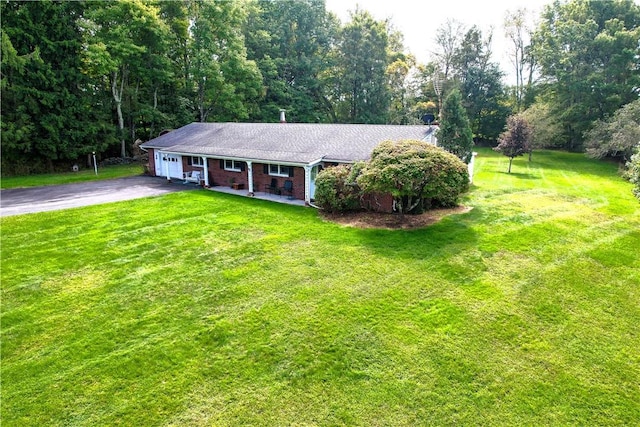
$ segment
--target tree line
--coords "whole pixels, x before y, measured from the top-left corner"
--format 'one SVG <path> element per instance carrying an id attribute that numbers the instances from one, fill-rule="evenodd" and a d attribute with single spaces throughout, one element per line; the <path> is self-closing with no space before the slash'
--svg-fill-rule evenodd
<path id="1" fill-rule="evenodd" d="M 508 116 L 518 113 L 528 116 L 536 132 L 538 145 L 580 150 L 594 125 L 610 119 L 618 109 L 638 98 L 640 83 L 640 7 L 630 0 L 554 2 L 546 7 L 535 26 L 528 26 L 524 10 L 510 12 L 503 27 L 513 46 L 512 57 L 517 76 L 516 86 L 505 86 L 499 64 L 492 59 L 491 34 L 483 34 L 477 26 L 468 28 L 452 20 L 431 33 L 432 62 L 421 65 L 403 45 L 402 32 L 386 20 L 376 20 L 364 9 L 353 10 L 349 21 L 344 24 L 326 9 L 324 0 L 160 1 L 156 0 L 82 1 L 77 2 L 42 0 L 37 2 L 3 1 L 1 7 L 2 174 L 29 173 L 65 165 L 96 152 L 102 156 L 128 156 L 135 141 L 155 138 L 160 132 L 196 121 L 279 121 L 279 109 L 286 109 L 288 121 L 312 123 L 361 123 L 418 124 L 425 115 L 437 118 L 446 95 L 457 89 L 475 141 L 495 142 L 503 131 Z"/>

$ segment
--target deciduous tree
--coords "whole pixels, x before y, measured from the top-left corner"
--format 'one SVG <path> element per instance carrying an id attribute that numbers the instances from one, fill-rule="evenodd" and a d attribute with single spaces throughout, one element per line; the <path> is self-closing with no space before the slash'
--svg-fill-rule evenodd
<path id="1" fill-rule="evenodd" d="M 525 107 L 525 96 L 527 92 L 531 87 L 533 83 L 533 76 L 536 66 L 535 57 L 532 53 L 531 46 L 531 39 L 533 32 L 533 27 L 531 23 L 530 12 L 525 8 L 519 8 L 513 11 L 506 11 L 503 26 L 507 38 L 510 43 L 509 53 L 515 76 L 516 82 L 514 90 L 515 96 L 515 108 L 517 112 L 521 112 Z"/>
<path id="2" fill-rule="evenodd" d="M 567 2 L 554 2 L 546 7 L 534 36 L 534 53 L 540 65 L 541 76 L 547 83 L 547 100 L 563 125 L 568 149 L 582 149 L 583 135 L 595 120 L 600 120 L 612 114 L 619 108 L 635 99 L 640 85 L 640 74 L 638 70 L 640 54 L 640 5 L 631 0 L 591 1 L 574 0 Z"/>
<path id="3" fill-rule="evenodd" d="M 587 155 L 594 158 L 603 158 L 608 156 L 621 158 L 625 162 L 629 161 L 635 150 L 637 145 L 640 140 L 640 98 L 624 106 L 615 112 L 611 118 L 607 120 L 599 120 L 594 123 L 592 128 L 585 135 L 585 143 Z"/>
<path id="4" fill-rule="evenodd" d="M 220 1 L 206 0 L 191 3 L 189 8 L 190 26 L 190 41 L 188 49 L 188 89 L 192 103 L 197 112 L 199 121 L 235 121 L 249 118 L 249 106 L 258 100 L 262 92 L 262 77 L 256 63 L 247 59 L 245 46 L 241 31 L 247 13 L 242 2 Z"/>
<path id="5" fill-rule="evenodd" d="M 454 56 L 453 63 L 453 74 L 459 84 L 463 102 L 473 135 L 479 140 L 495 141 L 504 128 L 510 110 L 506 105 L 507 98 L 505 88 L 501 80 L 503 75 L 497 63 L 491 62 L 491 33 L 487 38 L 483 38 L 482 32 L 474 25 L 465 35 Z"/>
<path id="6" fill-rule="evenodd" d="M 125 157 L 127 153 L 127 141 L 125 129 L 125 113 L 124 108 L 127 91 L 134 90 L 136 81 L 156 65 L 162 62 L 161 58 L 164 54 L 163 45 L 166 27 L 159 17 L 159 9 L 139 0 L 120 0 L 122 1 L 104 3 L 100 2 L 92 3 L 83 22 L 85 41 L 84 53 L 85 71 L 91 78 L 100 79 L 107 84 L 105 88 L 111 95 L 115 107 L 120 143 L 120 156 Z"/>
<path id="7" fill-rule="evenodd" d="M 493 149 L 510 158 L 509 159 L 508 173 L 510 174 L 513 158 L 520 156 L 530 151 L 531 129 L 526 120 L 522 116 L 510 116 L 507 121 L 507 130 L 500 136 L 498 146 Z"/>
<path id="8" fill-rule="evenodd" d="M 323 0 L 274 1 L 269 0 L 259 0 L 250 11 L 246 27 L 244 31 L 249 59 L 255 60 L 262 73 L 265 96 L 259 103 L 260 109 L 252 114 L 252 119 L 263 121 L 278 121 L 280 108 L 287 110 L 287 119 L 296 122 L 333 122 L 335 114 L 332 104 L 326 99 L 325 79 L 328 71 L 334 66 L 332 50 L 335 45 L 339 27 L 338 21 L 327 11 Z"/>
<path id="9" fill-rule="evenodd" d="M 640 143 L 636 146 L 635 153 L 627 164 L 628 172 L 628 176 L 632 184 L 634 184 L 633 192 L 636 197 L 640 200 Z"/>
<path id="10" fill-rule="evenodd" d="M 351 21 L 341 29 L 338 59 L 338 68 L 336 76 L 338 92 L 334 96 L 333 102 L 337 104 L 338 118 L 339 122 L 356 123 L 386 123 L 390 98 L 386 77 L 386 71 L 389 64 L 389 60 L 387 51 L 389 39 L 387 29 L 387 23 L 383 21 L 377 21 L 366 11 L 356 10 L 351 16 Z"/>

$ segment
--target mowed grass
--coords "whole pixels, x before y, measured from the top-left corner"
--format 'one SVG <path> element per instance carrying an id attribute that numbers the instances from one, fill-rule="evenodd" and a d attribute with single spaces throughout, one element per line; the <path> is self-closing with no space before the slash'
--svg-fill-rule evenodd
<path id="1" fill-rule="evenodd" d="M 117 165 L 102 167 L 98 168 L 98 174 L 96 175 L 94 169 L 86 169 L 76 172 L 71 172 L 8 177 L 2 177 L 0 180 L 0 189 L 18 188 L 65 184 L 117 178 L 139 175 L 143 174 L 143 168 L 141 164 L 129 164 L 127 165 Z"/>
<path id="2" fill-rule="evenodd" d="M 586 159 L 582 155 L 550 152 L 534 153 L 533 162 L 516 158 L 511 176 L 506 173 L 508 158 L 480 149 L 474 186 L 463 202 L 474 209 L 418 231 L 358 230 L 323 221 L 313 209 L 287 206 L 199 190 L 134 201 L 2 219 L 2 426 L 187 425 L 239 426 L 244 425 L 638 425 L 640 413 L 640 205 L 613 166 Z"/>

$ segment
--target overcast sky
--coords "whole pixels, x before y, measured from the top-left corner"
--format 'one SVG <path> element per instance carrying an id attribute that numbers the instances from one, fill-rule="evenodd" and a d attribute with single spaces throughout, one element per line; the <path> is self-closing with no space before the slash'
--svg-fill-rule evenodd
<path id="1" fill-rule="evenodd" d="M 429 51 L 434 49 L 431 45 L 435 30 L 448 19 L 454 19 L 464 24 L 469 28 L 473 25 L 478 25 L 485 37 L 493 26 L 493 41 L 492 45 L 493 61 L 499 62 L 503 71 L 507 74 L 506 82 L 512 84 L 516 78 L 511 77 L 513 71 L 506 51 L 508 47 L 504 34 L 503 21 L 507 10 L 512 11 L 526 7 L 537 18 L 544 5 L 550 4 L 553 0 L 450 0 L 440 1 L 408 0 L 326 0 L 327 9 L 336 14 L 344 24 L 349 21 L 349 12 L 355 10 L 357 5 L 362 9 L 367 10 L 378 20 L 390 19 L 394 26 L 403 33 L 405 45 L 421 64 L 431 60 Z"/>

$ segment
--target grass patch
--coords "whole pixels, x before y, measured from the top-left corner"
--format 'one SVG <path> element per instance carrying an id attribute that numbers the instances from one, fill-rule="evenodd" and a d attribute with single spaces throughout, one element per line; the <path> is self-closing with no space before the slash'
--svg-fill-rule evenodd
<path id="1" fill-rule="evenodd" d="M 511 175 L 505 174 L 508 158 L 480 149 L 475 184 L 463 203 L 474 209 L 418 230 L 357 229 L 323 221 L 314 210 L 208 192 L 196 191 L 85 208 L 2 218 L 2 425 L 354 425 L 634 425 L 640 417 L 640 334 L 640 205 L 612 166 L 569 153 L 535 152 L 532 163 L 516 158 Z"/>
<path id="2" fill-rule="evenodd" d="M 81 182 L 110 179 L 139 175 L 143 174 L 143 167 L 139 164 L 131 164 L 127 165 L 117 165 L 102 167 L 98 169 L 98 176 L 93 169 L 86 169 L 75 172 L 71 172 L 48 174 L 41 174 L 24 176 L 4 177 L 0 180 L 0 188 L 4 189 L 66 184 Z"/>

